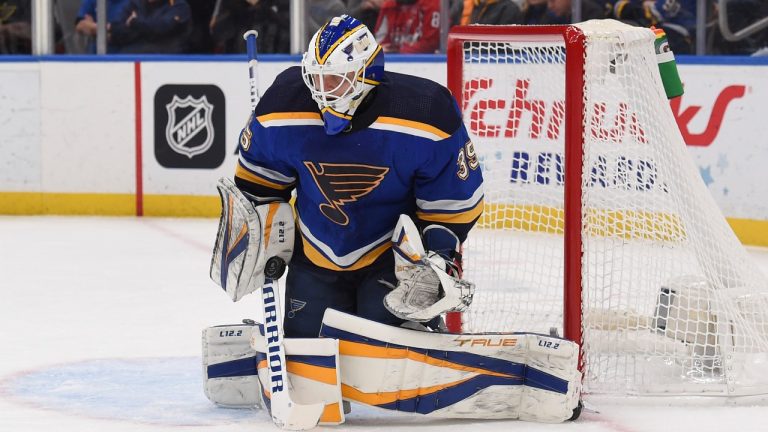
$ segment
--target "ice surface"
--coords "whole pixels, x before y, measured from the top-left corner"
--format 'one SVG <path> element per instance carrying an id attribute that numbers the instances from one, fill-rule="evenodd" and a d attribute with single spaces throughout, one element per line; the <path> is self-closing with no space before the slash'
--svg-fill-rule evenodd
<path id="1" fill-rule="evenodd" d="M 201 388 L 200 337 L 203 327 L 236 322 L 254 316 L 259 307 L 255 295 L 233 304 L 207 276 L 217 220 L 211 219 L 105 218 L 85 217 L 0 217 L 0 424 L 0 432 L 55 432 L 252 431 L 277 431 L 264 412 L 216 408 L 207 401 Z M 323 429 L 379 431 L 557 431 L 580 432 L 605 431 L 635 432 L 686 431 L 768 431 L 768 406 L 670 406 L 668 401 L 637 403 L 601 400 L 592 403 L 601 413 L 585 413 L 576 423 L 549 425 L 510 421 L 448 421 L 384 412 L 356 405 L 343 427 Z M 752 256 L 768 274 L 768 249 L 750 248 Z"/>

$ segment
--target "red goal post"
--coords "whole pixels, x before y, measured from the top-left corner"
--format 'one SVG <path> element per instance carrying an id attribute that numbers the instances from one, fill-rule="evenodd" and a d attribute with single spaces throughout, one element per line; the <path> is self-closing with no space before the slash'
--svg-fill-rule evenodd
<path id="1" fill-rule="evenodd" d="M 447 43 L 447 84 L 460 108 L 464 108 L 464 43 L 470 41 L 531 42 L 552 41 L 565 43 L 565 98 L 566 112 L 572 114 L 565 119 L 565 133 L 566 138 L 565 157 L 565 227 L 564 248 L 568 250 L 564 264 L 564 285 L 563 326 L 565 338 L 580 343 L 582 339 L 581 322 L 581 238 L 580 234 L 581 218 L 581 193 L 580 182 L 583 153 L 582 146 L 584 83 L 585 38 L 583 32 L 574 26 L 521 26 L 513 25 L 507 26 L 474 25 L 470 26 L 457 26 L 451 29 Z M 451 313 L 446 320 L 449 330 L 458 334 L 462 331 L 461 314 Z"/>
<path id="2" fill-rule="evenodd" d="M 768 282 L 739 243 L 703 181 L 674 120 L 659 74 L 653 31 L 604 19 L 564 26 L 460 26 L 450 30 L 447 48 L 448 85 L 461 109 L 484 175 L 484 212 L 463 246 L 464 277 L 477 285 L 474 302 L 466 312 L 447 317 L 452 332 L 546 332 L 555 327 L 565 338 L 581 343 L 585 394 L 754 396 L 768 394 Z"/>

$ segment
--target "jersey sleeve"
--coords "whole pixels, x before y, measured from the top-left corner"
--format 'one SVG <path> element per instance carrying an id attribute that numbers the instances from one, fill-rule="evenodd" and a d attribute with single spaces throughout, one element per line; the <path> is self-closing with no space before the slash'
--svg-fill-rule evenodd
<path id="1" fill-rule="evenodd" d="M 417 222 L 421 229 L 432 224 L 438 224 L 450 229 L 463 242 L 470 230 L 482 213 L 483 209 L 483 180 L 479 162 L 475 153 L 474 147 L 463 124 L 459 121 L 459 127 L 449 136 L 435 143 L 432 149 L 431 156 L 425 160 L 415 181 L 416 214 Z M 459 116 L 459 111 L 454 101 L 453 108 Z"/>
<path id="2" fill-rule="evenodd" d="M 279 145 L 279 138 L 263 127 L 258 117 L 251 115 L 247 125 L 242 131 L 240 135 L 239 155 L 238 162 L 235 172 L 235 183 L 242 190 L 260 198 L 278 197 L 286 201 L 290 199 L 291 192 L 296 183 L 296 173 L 275 150 Z"/>

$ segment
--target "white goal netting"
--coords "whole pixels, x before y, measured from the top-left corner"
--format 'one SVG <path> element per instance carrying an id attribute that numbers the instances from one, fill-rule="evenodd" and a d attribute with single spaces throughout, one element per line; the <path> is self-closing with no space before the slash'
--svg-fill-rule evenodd
<path id="1" fill-rule="evenodd" d="M 666 99 L 656 63 L 653 32 L 610 21 L 595 21 L 576 25 L 585 35 L 583 112 L 583 156 L 581 172 L 582 317 L 586 393 L 698 395 L 747 395 L 768 393 L 768 281 L 753 264 L 712 199 L 687 151 Z M 465 276 L 477 284 L 476 300 L 464 318 L 464 331 L 547 331 L 554 326 L 563 332 L 564 262 L 567 254 L 564 240 L 565 124 L 567 120 L 565 76 L 566 46 L 562 37 L 516 36 L 463 41 L 463 58 L 449 58 L 449 66 L 462 63 L 461 95 L 465 121 L 481 161 L 485 180 L 485 213 L 465 245 Z"/>

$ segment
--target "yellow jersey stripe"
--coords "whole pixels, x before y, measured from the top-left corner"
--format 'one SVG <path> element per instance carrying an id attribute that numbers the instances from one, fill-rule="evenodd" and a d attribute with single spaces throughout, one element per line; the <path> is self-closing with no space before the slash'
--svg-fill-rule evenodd
<path id="1" fill-rule="evenodd" d="M 430 213 L 422 211 L 417 211 L 416 215 L 419 219 L 427 221 L 450 223 L 460 224 L 461 223 L 469 223 L 473 221 L 483 213 L 484 201 L 480 200 L 473 208 L 463 212 L 457 213 Z"/>
<path id="2" fill-rule="evenodd" d="M 311 112 L 277 112 L 258 116 L 257 119 L 260 123 L 276 120 L 321 120 L 321 117 L 319 113 Z"/>
<path id="3" fill-rule="evenodd" d="M 354 264 L 348 267 L 341 267 L 327 258 L 319 251 L 302 235 L 302 239 L 304 252 L 308 259 L 314 264 L 324 268 L 339 271 L 351 271 L 363 268 L 371 264 L 383 253 L 391 248 L 391 242 L 388 241 L 361 256 Z"/>
<path id="4" fill-rule="evenodd" d="M 415 121 L 397 118 L 393 117 L 381 116 L 376 119 L 373 125 L 377 124 L 392 126 L 397 129 L 401 129 L 405 131 L 409 130 L 415 130 L 432 135 L 440 139 L 444 139 L 449 137 L 451 135 L 431 125 Z"/>
<path id="5" fill-rule="evenodd" d="M 261 177 L 257 176 L 244 168 L 238 164 L 235 173 L 235 177 L 239 178 L 248 182 L 256 184 L 274 189 L 280 190 L 284 190 L 290 188 L 292 184 L 287 185 L 275 183 Z"/>

